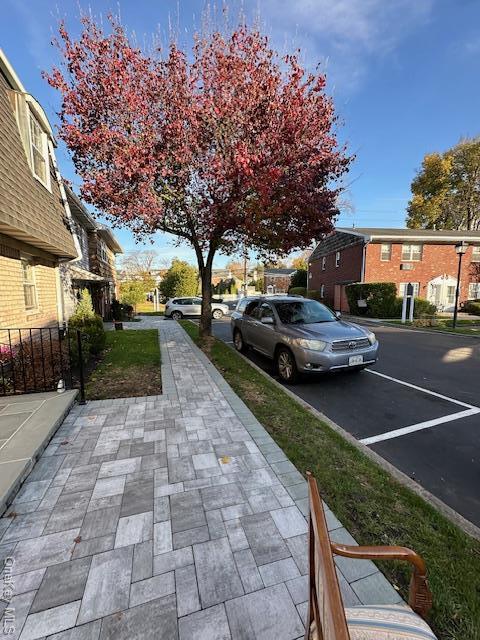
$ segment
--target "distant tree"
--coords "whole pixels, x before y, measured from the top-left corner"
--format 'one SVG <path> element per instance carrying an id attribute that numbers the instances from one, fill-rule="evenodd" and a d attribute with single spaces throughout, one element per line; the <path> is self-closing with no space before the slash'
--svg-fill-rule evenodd
<path id="1" fill-rule="evenodd" d="M 202 283 L 203 295 L 200 336 L 211 334 L 211 285 L 213 261 L 217 252 L 232 256 L 244 245 L 266 257 L 309 247 L 312 240 L 331 230 L 338 211 L 337 202 L 342 189 L 341 180 L 352 160 L 337 139 L 337 120 L 332 98 L 326 94 L 326 78 L 321 72 L 308 73 L 302 66 L 299 51 L 282 57 L 271 47 L 268 37 L 241 21 L 236 28 L 219 29 L 207 24 L 203 32 L 195 35 L 192 50 L 182 50 L 174 39 L 152 55 L 131 42 L 120 22 L 112 17 L 105 27 L 89 15 L 82 17 L 82 29 L 78 38 L 61 23 L 59 48 L 63 64 L 47 75 L 48 82 L 62 93 L 59 135 L 71 152 L 75 168 L 82 181 L 82 196 L 120 224 L 126 225 L 139 235 L 160 231 L 170 233 L 194 248 Z"/>
<path id="2" fill-rule="evenodd" d="M 141 280 L 145 285 L 146 291 L 150 291 L 154 289 L 156 285 L 155 271 L 158 271 L 159 265 L 158 253 L 154 250 L 137 250 L 126 253 L 119 262 L 119 270 L 123 273 L 125 280 Z"/>
<path id="3" fill-rule="evenodd" d="M 308 275 L 306 269 L 297 269 L 292 275 L 290 279 L 290 287 L 307 287 L 307 282 Z"/>
<path id="4" fill-rule="evenodd" d="M 120 301 L 124 304 L 131 305 L 135 310 L 138 304 L 145 301 L 148 289 L 145 283 L 140 280 L 131 280 L 120 283 Z"/>
<path id="5" fill-rule="evenodd" d="M 183 260 L 174 259 L 171 266 L 166 273 L 160 284 L 160 292 L 167 298 L 183 296 L 192 296 L 196 295 L 198 288 L 198 271 L 192 266 Z"/>
<path id="6" fill-rule="evenodd" d="M 297 256 L 291 260 L 291 268 L 298 269 L 307 270 L 308 260 L 312 252 L 310 249 L 308 249 L 298 256 Z M 297 286 L 304 286 L 302 285 L 294 285 Z"/>
<path id="7" fill-rule="evenodd" d="M 443 154 L 437 153 L 427 154 L 422 161 L 422 166 L 411 184 L 412 196 L 407 209 L 407 225 L 411 228 L 440 229 L 456 229 L 473 230 L 480 229 L 480 138 L 463 140 Z"/>

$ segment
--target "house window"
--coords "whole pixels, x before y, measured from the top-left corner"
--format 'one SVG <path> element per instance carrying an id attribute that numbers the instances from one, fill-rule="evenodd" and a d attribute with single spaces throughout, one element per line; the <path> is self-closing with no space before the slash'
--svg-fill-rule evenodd
<path id="1" fill-rule="evenodd" d="M 408 283 L 400 283 L 399 286 L 399 296 L 403 298 L 405 294 Z M 411 284 L 413 285 L 413 291 L 414 297 L 418 297 L 419 293 L 419 284 L 420 283 L 416 282 L 414 283 L 409 283 Z"/>
<path id="2" fill-rule="evenodd" d="M 320 288 L 320 295 L 322 299 L 324 296 L 325 285 L 323 283 Z"/>
<path id="3" fill-rule="evenodd" d="M 480 244 L 479 246 L 475 246 L 473 247 L 472 256 L 472 262 L 480 262 Z"/>
<path id="4" fill-rule="evenodd" d="M 325 270 L 326 268 L 326 259 L 325 255 L 322 259 L 322 270 Z"/>
<path id="5" fill-rule="evenodd" d="M 25 306 L 26 310 L 31 310 L 36 308 L 37 304 L 37 297 L 35 279 L 34 268 L 32 260 L 28 258 L 22 258 L 21 260 L 23 281 L 24 296 Z"/>
<path id="6" fill-rule="evenodd" d="M 30 112 L 29 116 L 30 126 L 30 135 L 31 159 L 33 172 L 36 178 L 45 186 L 49 188 L 48 154 L 47 143 L 47 137 L 34 115 Z"/>
<path id="7" fill-rule="evenodd" d="M 104 262 L 108 262 L 108 257 L 106 245 L 104 241 L 100 240 L 98 244 L 98 258 Z"/>
<path id="8" fill-rule="evenodd" d="M 402 244 L 402 261 L 421 261 L 422 257 L 422 253 L 423 245 L 421 244 Z"/>
<path id="9" fill-rule="evenodd" d="M 480 299 L 480 282 L 469 283 L 468 295 L 468 299 L 473 300 Z"/>
<path id="10" fill-rule="evenodd" d="M 392 247 L 391 243 L 382 243 L 381 246 L 381 261 L 390 261 L 391 259 L 391 255 Z"/>
<path id="11" fill-rule="evenodd" d="M 338 267 L 339 267 L 340 261 L 340 251 L 337 251 L 335 257 L 335 266 Z"/>

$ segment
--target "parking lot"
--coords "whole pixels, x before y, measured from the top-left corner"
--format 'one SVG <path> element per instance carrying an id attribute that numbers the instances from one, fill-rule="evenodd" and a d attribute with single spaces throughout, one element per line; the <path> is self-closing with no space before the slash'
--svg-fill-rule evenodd
<path id="1" fill-rule="evenodd" d="M 480 340 L 472 337 L 436 334 L 426 331 L 407 331 L 401 328 L 376 326 L 374 330 L 380 340 L 380 357 L 376 365 L 359 373 L 348 372 L 304 377 L 300 383 L 289 388 L 295 393 L 374 450 L 476 525 L 480 527 Z M 233 347 L 229 317 L 213 323 L 213 334 Z M 250 349 L 246 356 L 270 374 L 274 375 L 272 362 Z"/>

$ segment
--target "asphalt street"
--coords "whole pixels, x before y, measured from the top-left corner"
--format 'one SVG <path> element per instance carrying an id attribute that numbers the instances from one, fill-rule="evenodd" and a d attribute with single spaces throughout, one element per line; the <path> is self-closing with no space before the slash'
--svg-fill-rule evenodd
<path id="1" fill-rule="evenodd" d="M 359 373 L 348 372 L 305 376 L 297 385 L 289 387 L 292 391 L 356 437 L 476 525 L 480 527 L 480 339 L 378 326 L 373 329 L 380 340 L 379 361 L 372 367 Z M 233 347 L 229 317 L 213 323 L 213 334 Z M 250 349 L 246 356 L 271 375 L 275 375 L 272 362 Z"/>

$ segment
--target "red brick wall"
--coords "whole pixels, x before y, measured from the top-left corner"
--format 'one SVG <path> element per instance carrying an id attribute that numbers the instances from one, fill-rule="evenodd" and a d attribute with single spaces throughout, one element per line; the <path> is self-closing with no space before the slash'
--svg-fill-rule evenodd
<path id="1" fill-rule="evenodd" d="M 381 243 L 371 243 L 367 245 L 366 256 L 365 282 L 393 282 L 398 285 L 403 282 L 420 282 L 419 297 L 428 298 L 428 282 L 437 277 L 446 274 L 456 280 L 458 268 L 458 256 L 455 251 L 455 244 L 445 245 L 423 244 L 422 261 L 408 263 L 413 265 L 413 270 L 400 270 L 400 264 L 408 261 L 402 261 L 401 257 L 402 251 L 402 243 L 392 244 L 391 259 L 387 261 L 380 261 Z M 472 247 L 468 247 L 467 252 L 463 257 L 460 296 L 460 302 L 466 300 L 468 296 L 468 284 L 476 280 L 471 273 L 471 267 Z"/>
<path id="2" fill-rule="evenodd" d="M 322 271 L 322 258 L 309 264 L 309 275 L 308 286 L 309 290 L 320 290 L 322 284 L 325 285 L 324 299 L 326 303 L 332 306 L 334 302 L 334 292 L 335 284 L 348 281 L 353 282 L 357 282 L 361 280 L 363 244 L 357 244 L 340 250 L 340 262 L 338 267 L 335 266 L 335 251 L 326 256 L 326 268 Z"/>

